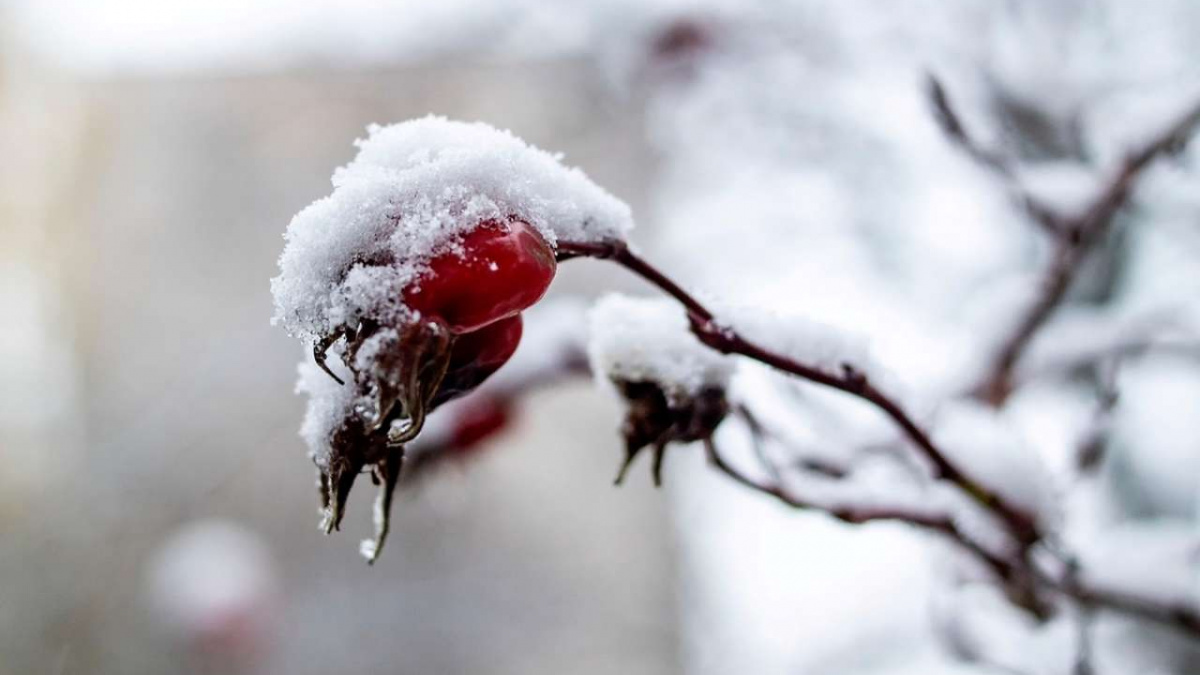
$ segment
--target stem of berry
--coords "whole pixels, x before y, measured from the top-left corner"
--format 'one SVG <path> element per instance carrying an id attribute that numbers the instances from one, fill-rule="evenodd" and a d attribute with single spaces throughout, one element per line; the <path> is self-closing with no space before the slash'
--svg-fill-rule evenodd
<path id="1" fill-rule="evenodd" d="M 847 393 L 871 404 L 889 417 L 932 464 L 935 478 L 953 483 L 973 500 L 999 517 L 1006 525 L 1011 534 L 1025 549 L 1040 539 L 1040 533 L 1032 516 L 1009 504 L 998 495 L 967 475 L 950 461 L 900 404 L 875 387 L 860 369 L 845 363 L 841 375 L 835 375 L 775 352 L 749 341 L 729 326 L 721 323 L 707 307 L 650 263 L 631 251 L 624 242 L 583 243 L 560 241 L 558 245 L 558 257 L 560 261 L 581 257 L 612 261 L 638 275 L 681 303 L 687 312 L 693 332 L 703 344 L 721 353 L 741 355 L 802 379 Z"/>

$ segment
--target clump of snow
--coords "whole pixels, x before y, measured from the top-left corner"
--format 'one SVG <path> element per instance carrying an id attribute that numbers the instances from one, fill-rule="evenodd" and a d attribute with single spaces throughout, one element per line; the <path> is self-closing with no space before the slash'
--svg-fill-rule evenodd
<path id="1" fill-rule="evenodd" d="M 886 377 L 886 372 L 872 360 L 868 342 L 863 336 L 795 313 L 787 313 L 771 307 L 746 305 L 719 306 L 716 312 L 721 323 L 737 331 L 742 337 L 761 347 L 793 359 L 805 365 L 836 375 L 842 375 L 844 366 L 848 366 L 873 378 Z"/>
<path id="2" fill-rule="evenodd" d="M 298 366 L 299 377 L 296 386 L 296 393 L 303 393 L 309 396 L 306 414 L 299 433 L 308 447 L 310 456 L 319 467 L 327 468 L 331 438 L 336 430 L 353 414 L 357 399 L 355 387 L 340 385 L 314 364 L 306 361 Z M 350 373 L 339 363 L 340 359 L 334 358 L 327 362 L 331 369 L 346 381 Z"/>
<path id="3" fill-rule="evenodd" d="M 280 275 L 271 280 L 276 309 L 273 321 L 284 325 L 290 333 L 311 340 L 364 316 L 387 320 L 403 320 L 409 311 L 402 304 L 402 290 L 419 278 L 431 258 L 454 250 L 463 235 L 487 220 L 517 217 L 531 224 L 554 246 L 559 239 L 586 242 L 623 238 L 633 225 L 629 207 L 592 182 L 581 170 L 564 166 L 559 157 L 539 150 L 511 134 L 482 123 L 467 123 L 431 116 L 394 125 L 370 127 L 368 138 L 357 141 L 359 152 L 353 161 L 333 173 L 334 193 L 311 204 L 293 218 L 285 235 L 287 242 L 279 261 Z"/>
<path id="4" fill-rule="evenodd" d="M 623 380 L 633 382 L 654 382 L 661 386 L 668 396 L 690 397 L 709 387 L 725 388 L 735 368 L 732 360 L 705 346 L 692 334 L 684 310 L 673 300 L 654 298 L 639 298 L 617 294 L 609 294 L 599 300 L 590 312 L 588 352 L 593 371 L 599 381 Z"/>

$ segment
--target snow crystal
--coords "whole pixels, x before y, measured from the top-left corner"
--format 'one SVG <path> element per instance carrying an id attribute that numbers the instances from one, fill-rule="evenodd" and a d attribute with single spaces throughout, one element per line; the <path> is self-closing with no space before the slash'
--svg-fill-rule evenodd
<path id="1" fill-rule="evenodd" d="M 334 193 L 311 204 L 292 219 L 285 235 L 287 243 L 279 261 L 280 275 L 271 281 L 276 310 L 273 322 L 283 324 L 290 333 L 311 341 L 363 316 L 399 320 L 408 316 L 400 292 L 421 275 L 431 257 L 454 250 L 462 235 L 486 220 L 517 216 L 534 226 L 553 246 L 558 240 L 587 241 L 622 239 L 633 226 L 629 207 L 589 180 L 581 170 L 564 166 L 558 157 L 532 147 L 515 136 L 482 123 L 465 123 L 432 116 L 388 126 L 370 126 L 368 139 L 357 141 L 359 152 L 353 161 L 333 173 Z"/>
<path id="2" fill-rule="evenodd" d="M 617 294 L 609 294 L 599 300 L 589 314 L 589 358 L 598 381 L 617 379 L 634 382 L 647 381 L 658 383 L 669 396 L 685 397 L 697 394 L 706 387 L 726 387 L 734 368 L 731 360 L 703 345 L 691 332 L 684 310 L 673 300 L 654 298 L 638 298 Z"/>

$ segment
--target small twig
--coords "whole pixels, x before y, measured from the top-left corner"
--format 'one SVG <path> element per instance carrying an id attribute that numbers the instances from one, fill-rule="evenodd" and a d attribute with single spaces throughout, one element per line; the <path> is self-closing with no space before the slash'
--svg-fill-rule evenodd
<path id="1" fill-rule="evenodd" d="M 1073 666 L 1072 675 L 1095 675 L 1095 670 L 1093 666 L 1093 641 L 1092 637 L 1093 619 L 1093 609 L 1088 605 L 1081 603 L 1078 609 L 1077 626 L 1077 639 L 1076 658 Z"/>
<path id="2" fill-rule="evenodd" d="M 829 458 L 821 457 L 814 453 L 803 451 L 784 439 L 779 432 L 770 428 L 760 420 L 756 414 L 745 404 L 738 404 L 732 408 L 732 412 L 744 422 L 751 435 L 752 448 L 761 466 L 777 482 L 782 480 L 779 464 L 771 459 L 767 451 L 766 444 L 769 439 L 786 447 L 793 459 L 786 464 L 808 473 L 818 475 L 827 479 L 838 480 L 844 478 L 850 473 L 845 466 Z"/>
<path id="3" fill-rule="evenodd" d="M 832 504 L 828 505 L 804 499 L 789 490 L 779 481 L 762 481 L 751 477 L 734 466 L 725 458 L 711 439 L 705 439 L 704 444 L 707 456 L 713 467 L 737 483 L 751 490 L 771 497 L 792 508 L 822 512 L 847 524 L 861 524 L 880 521 L 900 522 L 942 535 L 990 569 L 1002 583 L 1006 585 L 1021 605 L 1038 617 L 1047 617 L 1048 608 L 1033 592 L 1031 576 L 1022 571 L 1021 566 L 989 552 L 965 534 L 947 514 L 924 513 L 900 506 Z"/>
<path id="4" fill-rule="evenodd" d="M 779 483 L 783 481 L 778 466 L 768 455 L 765 445 L 766 436 L 770 435 L 754 413 L 745 404 L 739 404 L 733 407 L 733 413 L 743 420 L 750 432 L 751 438 L 751 445 L 758 462 L 774 482 Z"/>
<path id="5" fill-rule="evenodd" d="M 1129 154 L 1081 214 L 1064 220 L 1057 234 L 1055 250 L 1045 274 L 1040 295 L 1019 319 L 999 350 L 983 381 L 974 391 L 977 397 L 994 406 L 1001 406 L 1012 391 L 1014 370 L 1034 337 L 1064 300 L 1066 293 L 1092 248 L 1109 232 L 1115 216 L 1128 202 L 1135 184 L 1147 167 L 1160 157 L 1179 152 L 1200 121 L 1200 104 L 1196 104 L 1173 124 L 1140 149 Z"/>
<path id="6" fill-rule="evenodd" d="M 1051 234 L 1059 233 L 1063 227 L 1060 216 L 1051 208 L 1033 195 L 1022 185 L 1010 158 L 999 152 L 985 148 L 967 131 L 945 88 L 937 77 L 931 73 L 926 73 L 926 90 L 937 124 L 951 142 L 977 163 L 995 174 L 1012 194 L 1014 199 L 1041 229 Z"/>
<path id="7" fill-rule="evenodd" d="M 1120 398 L 1113 388 L 1105 387 L 1099 393 L 1099 398 L 1087 428 L 1075 451 L 1074 470 L 1080 475 L 1094 473 L 1104 459 L 1111 431 L 1113 412 Z"/>
<path id="8" fill-rule="evenodd" d="M 711 464 L 720 472 L 746 488 L 771 497 L 784 504 L 797 509 L 820 511 L 848 524 L 859 524 L 878 521 L 900 522 L 941 534 L 982 562 L 1017 595 L 1011 599 L 1039 616 L 1046 616 L 1049 610 L 1036 594 L 1038 588 L 1059 593 L 1077 602 L 1084 611 L 1107 609 L 1177 629 L 1194 637 L 1200 637 L 1200 611 L 1184 603 L 1167 604 L 1124 592 L 1089 586 L 1080 580 L 1078 572 L 1069 569 L 1064 580 L 1056 581 L 1021 563 L 1007 560 L 990 553 L 967 536 L 947 515 L 923 513 L 897 506 L 824 505 L 804 499 L 790 491 L 780 483 L 755 479 L 731 464 L 722 454 L 710 438 L 705 443 L 705 450 Z"/>
<path id="9" fill-rule="evenodd" d="M 1174 603 L 1165 603 L 1114 589 L 1106 589 L 1088 585 L 1080 581 L 1069 579 L 1061 583 L 1050 584 L 1054 589 L 1086 606 L 1111 610 L 1177 629 L 1188 634 L 1193 638 L 1200 638 L 1200 610 L 1182 601 Z"/>
<path id="10" fill-rule="evenodd" d="M 974 160 L 1010 180 L 1014 172 L 1009 159 L 1000 153 L 986 149 L 968 133 L 957 111 L 950 101 L 948 93 L 936 75 L 926 72 L 926 92 L 934 111 L 935 119 L 944 134 L 957 146 Z"/>
<path id="11" fill-rule="evenodd" d="M 1187 358 L 1200 359 L 1200 337 L 1160 337 L 1153 335 L 1144 335 L 1116 341 L 1094 349 L 1067 354 L 1050 359 L 1044 359 L 1039 363 L 1026 368 L 1020 368 L 1012 375 L 1015 385 L 1038 379 L 1068 376 L 1085 368 L 1101 368 L 1104 364 L 1139 358 L 1146 355 L 1169 355 Z"/>
<path id="12" fill-rule="evenodd" d="M 741 355 L 808 381 L 847 393 L 873 405 L 891 419 L 932 464 L 935 479 L 947 481 L 957 486 L 972 499 L 1001 518 L 1017 541 L 1027 547 L 1040 537 L 1034 518 L 1009 504 L 998 495 L 962 472 L 933 442 L 900 404 L 875 387 L 863 372 L 847 364 L 840 374 L 833 374 L 762 347 L 746 339 L 730 327 L 719 322 L 712 312 L 676 283 L 648 262 L 632 252 L 624 242 L 582 243 L 558 242 L 559 258 L 587 257 L 612 261 L 630 270 L 680 302 L 687 311 L 693 332 L 702 343 L 721 353 Z"/>

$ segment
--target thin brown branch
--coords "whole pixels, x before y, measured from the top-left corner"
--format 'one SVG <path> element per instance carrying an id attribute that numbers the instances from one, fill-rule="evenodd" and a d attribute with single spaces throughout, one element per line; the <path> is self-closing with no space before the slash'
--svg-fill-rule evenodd
<path id="1" fill-rule="evenodd" d="M 945 514 L 925 513 L 901 506 L 866 506 L 847 504 L 827 505 L 805 499 L 787 489 L 779 480 L 764 481 L 753 478 L 736 467 L 725 458 L 711 438 L 704 441 L 707 456 L 713 467 L 735 482 L 753 491 L 769 496 L 792 508 L 821 512 L 848 524 L 860 524 L 883 521 L 900 522 L 947 537 L 953 543 L 984 564 L 1007 586 L 1023 585 L 1025 589 L 1026 608 L 1039 615 L 1044 615 L 1046 611 L 1044 604 L 1027 592 L 1029 578 L 1017 564 L 990 553 L 970 538 Z"/>
<path id="2" fill-rule="evenodd" d="M 1002 519 L 1017 540 L 1030 547 L 1041 538 L 1031 517 L 1011 507 L 956 468 L 896 401 L 874 388 L 861 371 L 847 365 L 840 375 L 831 374 L 751 343 L 733 329 L 720 323 L 710 310 L 654 266 L 630 251 L 624 242 L 590 243 L 558 242 L 559 259 L 586 257 L 615 261 L 676 299 L 687 309 L 693 332 L 707 346 L 723 353 L 745 356 L 808 381 L 839 390 L 868 402 L 886 414 L 935 467 L 935 477 L 951 483 Z M 1200 615 L 1186 605 L 1165 605 L 1134 595 L 1073 584 L 1057 583 L 1039 574 L 1027 555 L 1008 561 L 989 553 L 962 533 L 951 519 L 894 508 L 823 507 L 800 498 L 778 484 L 758 481 L 731 466 L 710 443 L 708 450 L 710 459 L 718 470 L 741 485 L 795 508 L 819 510 L 850 524 L 880 521 L 904 522 L 923 529 L 942 533 L 986 564 L 1004 584 L 1013 602 L 1042 617 L 1049 611 L 1039 592 L 1051 590 L 1079 602 L 1149 620 L 1200 638 Z"/>
<path id="3" fill-rule="evenodd" d="M 1003 520 L 1016 540 L 1028 547 L 1040 537 L 1032 516 L 1009 504 L 998 495 L 967 475 L 948 459 L 900 404 L 875 387 L 863 372 L 847 363 L 839 375 L 800 362 L 786 355 L 777 353 L 747 340 L 731 327 L 723 324 L 703 304 L 655 267 L 631 251 L 624 242 L 614 241 L 601 243 L 558 242 L 560 258 L 587 257 L 612 261 L 630 270 L 680 302 L 687 310 L 693 333 L 707 346 L 722 353 L 741 355 L 808 381 L 849 394 L 871 404 L 891 419 L 932 465 L 935 479 L 947 481 L 956 485 L 972 499 L 994 513 Z"/>
<path id="4" fill-rule="evenodd" d="M 752 447 L 759 462 L 775 482 L 781 480 L 780 467 L 770 459 L 766 450 L 766 444 L 768 440 L 787 445 L 792 445 L 784 442 L 779 433 L 768 428 L 746 404 L 738 404 L 732 407 L 732 413 L 744 422 L 750 433 Z M 793 467 L 812 474 L 816 474 L 828 479 L 843 479 L 849 474 L 848 470 L 838 462 L 790 447 L 789 452 L 795 457 L 789 464 Z"/>
<path id="5" fill-rule="evenodd" d="M 994 406 L 1003 405 L 1013 388 L 1014 370 L 1035 336 L 1062 303 L 1079 270 L 1093 248 L 1110 230 L 1115 216 L 1128 202 L 1138 179 L 1155 160 L 1180 151 L 1200 121 L 1200 102 L 1143 147 L 1129 154 L 1085 209 L 1074 217 L 1066 218 L 1058 232 L 1054 251 L 1044 277 L 1039 297 L 1018 320 L 1009 335 L 1003 340 L 995 358 L 984 379 L 975 389 L 975 396 Z"/>
<path id="6" fill-rule="evenodd" d="M 1074 573 L 1058 583 L 1025 566 L 1023 560 L 1011 561 L 990 553 L 970 538 L 947 515 L 923 513 L 899 506 L 883 506 L 827 505 L 804 499 L 789 490 L 779 481 L 766 481 L 753 478 L 736 467 L 725 458 L 713 441 L 705 440 L 705 450 L 711 464 L 724 475 L 746 488 L 770 497 L 792 508 L 822 512 L 848 524 L 888 521 L 903 523 L 942 535 L 987 566 L 1005 584 L 1013 601 L 1040 616 L 1047 617 L 1049 610 L 1037 593 L 1037 589 L 1052 591 L 1070 598 L 1084 607 L 1114 611 L 1176 629 L 1193 637 L 1200 637 L 1200 611 L 1182 602 L 1166 604 L 1130 593 L 1087 585 Z"/>

